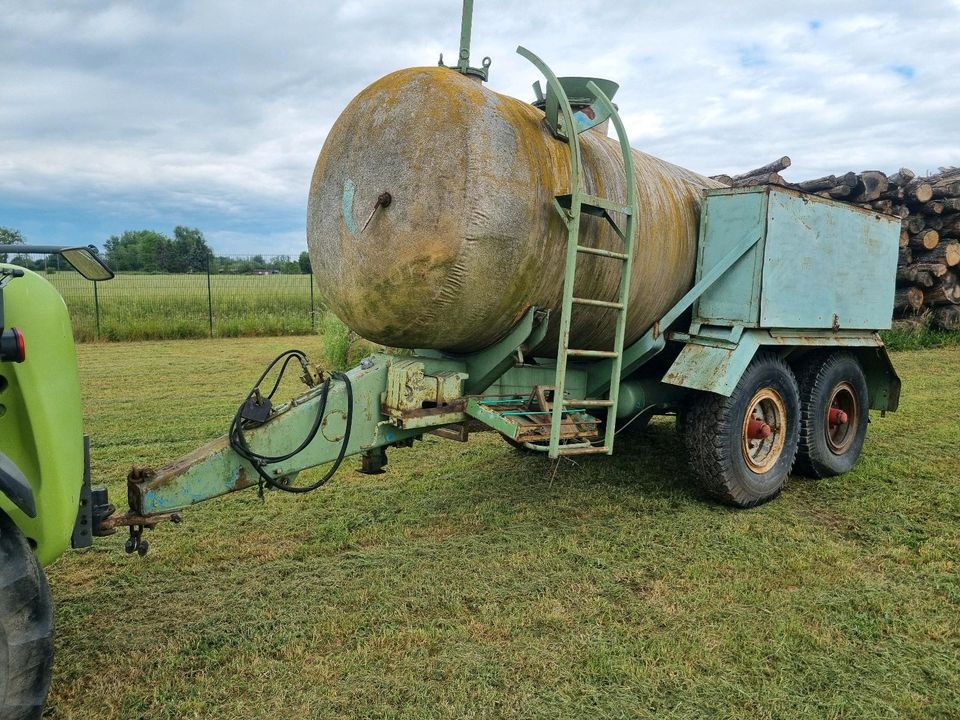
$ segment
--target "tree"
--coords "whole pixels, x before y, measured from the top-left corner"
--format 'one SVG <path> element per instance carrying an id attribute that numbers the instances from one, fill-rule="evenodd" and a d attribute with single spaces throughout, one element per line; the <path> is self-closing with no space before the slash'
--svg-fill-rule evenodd
<path id="1" fill-rule="evenodd" d="M 22 234 L 17 230 L 1 226 L 0 227 L 0 245 L 13 244 L 22 244 L 24 241 Z M 7 253 L 0 253 L 0 262 L 7 262 Z"/>
<path id="2" fill-rule="evenodd" d="M 170 272 L 203 272 L 207 270 L 208 264 L 213 257 L 213 253 L 206 243 L 203 233 L 199 229 L 177 226 L 174 230 L 173 252 L 177 269 L 170 268 Z"/>
<path id="3" fill-rule="evenodd" d="M 150 230 L 126 231 L 119 236 L 112 236 L 105 244 L 106 260 L 113 269 L 120 271 L 161 272 L 177 273 L 206 271 L 208 263 L 213 254 L 199 229 L 177 226 L 172 239 L 164 234 Z"/>
<path id="4" fill-rule="evenodd" d="M 105 242 L 106 261 L 116 271 L 135 271 L 148 272 L 167 271 L 171 263 L 173 244 L 170 238 L 160 233 L 149 230 L 125 231 L 119 236 L 113 236 Z"/>
<path id="5" fill-rule="evenodd" d="M 298 261 L 299 267 L 301 273 L 308 274 L 312 272 L 310 256 L 307 251 L 301 252 Z"/>

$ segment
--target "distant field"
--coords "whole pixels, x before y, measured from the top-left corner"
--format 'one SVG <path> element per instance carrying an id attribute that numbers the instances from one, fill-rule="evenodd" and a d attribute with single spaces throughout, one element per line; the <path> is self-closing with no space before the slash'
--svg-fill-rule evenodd
<path id="1" fill-rule="evenodd" d="M 97 284 L 95 297 L 94 284 L 71 272 L 59 272 L 46 276 L 62 293 L 70 311 L 75 336 L 78 342 L 183 339 L 212 337 L 281 336 L 323 332 L 326 312 L 311 275 L 210 275 L 209 302 L 206 274 L 119 274 L 113 280 Z M 892 330 L 881 333 L 892 350 L 912 350 L 960 344 L 960 333 L 919 328 L 914 330 Z M 100 309 L 99 329 L 96 315 L 97 301 Z"/>
<path id="2" fill-rule="evenodd" d="M 311 306 L 311 275 L 211 275 L 209 303 L 206 274 L 119 274 L 113 280 L 97 284 L 95 299 L 94 284 L 72 273 L 61 272 L 45 276 L 60 290 L 69 308 L 77 341 L 172 339 L 208 337 L 211 333 L 210 311 L 213 319 L 213 335 L 219 337 L 287 335 L 309 333 L 315 330 L 313 312 L 321 313 L 318 296 Z M 98 298 L 100 309 L 100 327 L 97 331 L 96 308 Z"/>
<path id="3" fill-rule="evenodd" d="M 154 530 L 147 558 L 125 556 L 121 534 L 99 541 L 91 551 L 70 552 L 48 571 L 57 606 L 57 654 L 47 717 L 55 720 L 306 719 L 322 718 L 582 720 L 586 718 L 697 719 L 960 718 L 960 450 L 960 352 L 956 348 L 895 353 L 893 360 L 904 379 L 902 409 L 883 418 L 874 414 L 861 464 L 846 476 L 820 481 L 793 477 L 778 500 L 750 511 L 735 511 L 706 499 L 692 481 L 673 422 L 660 419 L 641 434 L 619 438 L 615 456 L 555 463 L 513 450 L 489 433 L 462 444 L 429 436 L 409 449 L 391 451 L 386 475 L 360 476 L 352 457 L 325 488 L 303 497 L 269 493 L 264 502 L 251 490 L 189 509 L 182 524 Z M 224 432 L 244 391 L 277 351 L 293 345 L 322 358 L 322 337 L 89 344 L 78 348 L 96 482 L 106 482 L 115 501 L 125 498 L 123 479 L 131 464 L 159 465 Z M 320 477 L 313 469 L 298 479 L 306 484 Z"/>

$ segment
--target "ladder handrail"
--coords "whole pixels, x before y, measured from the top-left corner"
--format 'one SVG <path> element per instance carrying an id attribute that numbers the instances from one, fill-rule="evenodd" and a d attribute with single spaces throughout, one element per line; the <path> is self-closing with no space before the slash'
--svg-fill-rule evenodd
<path id="1" fill-rule="evenodd" d="M 549 445 L 549 457 L 556 457 L 560 441 L 567 358 L 567 345 L 571 323 L 573 287 L 577 257 L 576 249 L 579 232 L 581 196 L 583 192 L 580 169 L 581 155 L 578 136 L 574 122 L 572 109 L 565 91 L 553 71 L 537 55 L 519 45 L 516 52 L 531 62 L 547 79 L 548 95 L 551 90 L 559 103 L 559 110 L 563 115 L 566 138 L 570 151 L 571 162 L 570 183 L 570 208 L 566 211 L 554 204 L 567 226 L 568 238 L 565 262 L 564 288 L 562 298 L 557 356 L 557 368 L 554 384 L 554 398 Z"/>
<path id="2" fill-rule="evenodd" d="M 580 249 L 579 238 L 582 206 L 584 202 L 600 202 L 603 198 L 594 198 L 585 191 L 582 174 L 582 160 L 578 129 L 568 97 L 560 81 L 548 66 L 532 52 L 521 46 L 516 51 L 531 62 L 546 77 L 548 92 L 544 113 L 552 113 L 551 93 L 558 103 L 557 110 L 563 117 L 562 131 L 557 126 L 557 118 L 547 116 L 547 122 L 556 135 L 568 143 L 571 161 L 569 208 L 564 208 L 556 198 L 553 204 L 565 224 L 568 236 L 558 342 L 554 395 L 548 451 L 549 457 L 554 458 L 560 456 L 561 425 L 563 417 L 566 372 L 578 253 Z M 605 209 L 604 215 L 624 244 L 620 281 L 614 353 L 609 394 L 610 404 L 607 408 L 604 444 L 598 451 L 612 452 L 623 348 L 630 288 L 633 248 L 638 207 L 632 153 L 623 123 L 613 103 L 594 82 L 590 81 L 586 86 L 594 95 L 597 102 L 610 117 L 616 130 L 624 163 L 627 203 L 622 210 L 627 217 L 623 231 Z"/>
<path id="3" fill-rule="evenodd" d="M 556 76 L 548 66 L 536 55 L 522 46 L 518 46 L 517 53 L 524 57 L 534 65 L 543 74 L 547 81 L 548 88 L 552 89 L 560 102 L 560 110 L 563 115 L 566 137 L 571 149 L 571 194 L 577 196 L 581 191 L 581 178 L 580 174 L 581 154 L 572 109 L 564 89 Z"/>
<path id="4" fill-rule="evenodd" d="M 612 448 L 615 432 L 615 423 L 626 330 L 627 313 L 632 275 L 632 265 L 634 254 L 634 243 L 637 236 L 636 227 L 638 212 L 638 203 L 632 153 L 626 131 L 618 112 L 612 102 L 594 82 L 590 81 L 587 86 L 595 95 L 601 106 L 608 112 L 618 137 L 624 164 L 628 214 L 622 236 L 625 245 L 624 252 L 627 256 L 622 267 L 619 295 L 619 301 L 623 309 L 618 313 L 615 342 L 615 348 L 618 354 L 613 358 L 609 398 L 612 403 L 608 410 L 604 444 Z"/>

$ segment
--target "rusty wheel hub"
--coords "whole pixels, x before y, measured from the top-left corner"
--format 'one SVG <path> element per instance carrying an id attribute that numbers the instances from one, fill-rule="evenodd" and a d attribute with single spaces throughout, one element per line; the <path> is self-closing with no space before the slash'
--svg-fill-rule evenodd
<path id="1" fill-rule="evenodd" d="M 786 419 L 786 410 L 783 398 L 773 388 L 761 388 L 748 403 L 742 426 L 742 452 L 745 462 L 752 471 L 759 474 L 769 471 L 776 463 L 780 457 L 785 443 Z"/>
<path id="2" fill-rule="evenodd" d="M 847 382 L 841 382 L 833 389 L 827 408 L 824 426 L 827 445 L 834 454 L 842 454 L 848 450 L 856 437 L 859 420 L 859 406 L 856 394 L 851 384 Z"/>

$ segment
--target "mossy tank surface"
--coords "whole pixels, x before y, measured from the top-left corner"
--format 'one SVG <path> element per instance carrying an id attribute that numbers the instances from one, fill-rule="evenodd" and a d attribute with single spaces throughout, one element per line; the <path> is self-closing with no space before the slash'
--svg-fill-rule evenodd
<path id="1" fill-rule="evenodd" d="M 541 109 L 493 91 L 457 72 L 441 67 L 403 69 L 376 81 L 352 100 L 331 129 L 315 167 L 308 200 L 308 241 L 313 270 L 328 307 L 361 337 L 389 346 L 465 352 L 484 348 L 502 337 L 532 305 L 553 310 L 550 330 L 537 354 L 555 355 L 565 265 L 566 229 L 553 206 L 554 196 L 570 193 L 569 146 L 549 133 Z M 640 152 L 633 151 L 639 207 L 626 342 L 636 340 L 691 287 L 694 274 L 701 191 L 718 183 Z M 617 141 L 593 130 L 580 135 L 586 192 L 625 203 L 623 162 Z M 616 301 L 621 267 L 617 260 L 581 253 L 574 296 Z M 591 306 L 573 308 L 570 346 L 588 349 L 611 349 L 617 313 Z M 605 221 L 588 215 L 583 220 L 580 243 L 617 252 L 623 245 Z"/>

